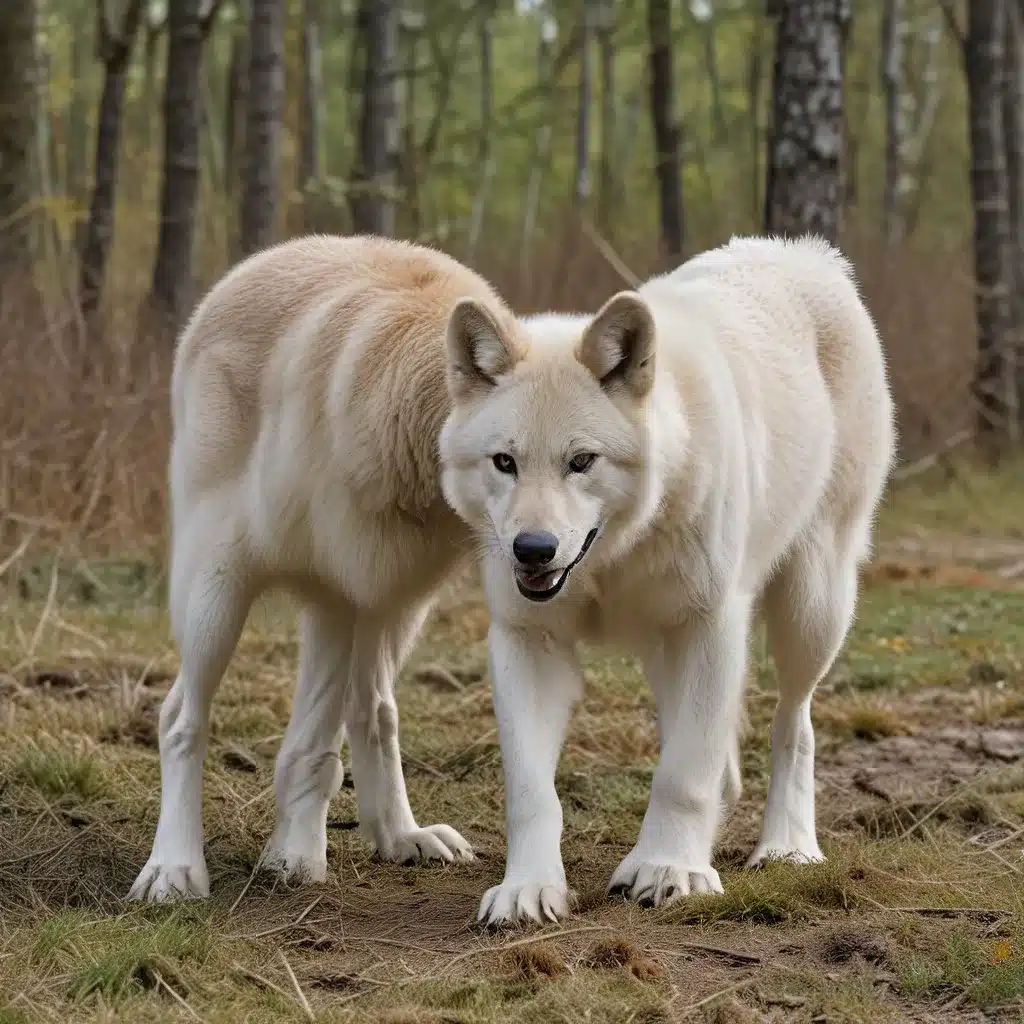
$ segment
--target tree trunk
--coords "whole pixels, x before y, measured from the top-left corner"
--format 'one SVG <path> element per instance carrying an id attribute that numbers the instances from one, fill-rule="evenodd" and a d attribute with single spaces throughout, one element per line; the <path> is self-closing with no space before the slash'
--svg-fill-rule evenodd
<path id="1" fill-rule="evenodd" d="M 303 106 L 301 128 L 299 169 L 299 187 L 304 190 L 313 182 L 319 180 L 322 125 L 321 107 L 322 85 L 322 69 L 319 18 L 319 5 L 317 0 L 305 0 L 303 32 Z"/>
<path id="2" fill-rule="evenodd" d="M 419 238 L 422 228 L 420 149 L 418 141 L 420 81 L 423 70 L 420 64 L 420 51 L 427 19 L 419 12 L 405 9 L 400 21 L 405 66 L 404 91 L 402 99 L 402 135 L 400 165 L 401 186 L 406 208 L 406 220 L 410 237 Z"/>
<path id="3" fill-rule="evenodd" d="M 716 145 L 724 145 L 728 140 L 728 127 L 724 110 L 723 87 L 719 65 L 716 17 L 713 6 L 709 3 L 706 17 L 701 19 L 704 38 L 704 54 L 711 99 L 712 122 L 714 129 L 714 141 Z"/>
<path id="4" fill-rule="evenodd" d="M 395 92 L 396 86 L 395 64 L 398 24 L 396 0 L 362 0 L 359 19 L 365 57 L 362 105 L 357 164 L 353 177 L 356 188 L 352 203 L 353 224 L 356 232 L 389 236 L 394 234 L 396 214 L 394 194 L 398 136 L 398 112 Z"/>
<path id="5" fill-rule="evenodd" d="M 482 230 L 487 200 L 493 173 L 492 139 L 493 125 L 493 10 L 489 3 L 481 12 L 479 31 L 480 61 L 480 118 L 477 159 L 480 176 L 472 208 L 466 258 L 469 263 L 473 263 Z"/>
<path id="6" fill-rule="evenodd" d="M 122 24 L 116 27 L 109 25 L 102 0 L 99 5 L 100 52 L 104 65 L 104 80 L 99 109 L 94 157 L 94 181 L 81 257 L 80 278 L 80 304 L 83 315 L 88 318 L 96 311 L 102 296 L 106 264 L 113 237 L 124 96 L 128 65 L 143 10 L 143 0 L 131 0 Z"/>
<path id="7" fill-rule="evenodd" d="M 248 16 L 243 5 L 239 4 L 236 8 L 238 14 L 233 30 L 229 62 L 226 96 L 225 131 L 225 179 L 227 183 L 227 196 L 238 196 L 245 145 L 245 124 L 248 105 L 248 79 L 249 49 Z"/>
<path id="8" fill-rule="evenodd" d="M 285 0 L 251 0 L 249 49 L 248 106 L 246 124 L 245 167 L 240 229 L 242 254 L 246 256 L 274 242 L 280 197 L 281 127 L 284 99 L 284 50 Z"/>
<path id="9" fill-rule="evenodd" d="M 783 4 L 777 24 L 773 90 L 772 123 L 766 183 L 765 230 L 772 235 L 795 236 L 813 232 L 836 244 L 840 231 L 842 189 L 844 38 L 849 15 L 848 0 L 792 0 Z"/>
<path id="10" fill-rule="evenodd" d="M 591 46 L 593 31 L 593 6 L 596 0 L 583 0 L 583 15 L 578 92 L 576 146 L 576 163 L 574 193 L 575 204 L 580 207 L 585 205 L 591 194 L 590 173 L 590 117 L 592 98 L 592 73 Z"/>
<path id="11" fill-rule="evenodd" d="M 903 191 L 903 207 L 902 216 L 904 238 L 913 235 L 920 211 L 925 177 L 928 171 L 925 162 L 942 95 L 944 65 L 941 45 L 943 40 L 942 13 L 933 9 L 921 19 L 915 34 L 924 53 L 919 79 L 918 93 L 914 95 L 912 105 L 915 115 L 907 129 L 902 163 Z"/>
<path id="12" fill-rule="evenodd" d="M 162 334 L 175 334 L 187 316 L 192 299 L 192 274 L 195 213 L 199 181 L 199 132 L 201 117 L 200 77 L 203 39 L 199 0 L 170 0 L 168 15 L 168 43 L 166 85 L 164 103 L 164 140 L 159 235 L 149 303 L 154 319 L 151 328 Z"/>
<path id="13" fill-rule="evenodd" d="M 656 155 L 656 169 L 659 192 L 661 242 L 666 256 L 673 261 L 679 261 L 683 251 L 683 206 L 680 159 L 680 135 L 674 112 L 673 60 L 670 0 L 648 0 L 650 104 Z"/>
<path id="14" fill-rule="evenodd" d="M 1015 383 L 1012 376 L 1008 348 L 1011 319 L 1010 290 L 1012 283 L 1009 238 L 1009 210 L 1003 128 L 1004 41 L 1006 25 L 1005 0 L 973 0 L 968 6 L 969 16 L 965 50 L 971 159 L 971 190 L 974 215 L 974 246 L 978 356 L 973 387 L 978 404 L 978 429 L 982 447 L 993 456 L 1015 410 L 1011 394 Z"/>
<path id="15" fill-rule="evenodd" d="M 1014 376 L 1010 397 L 1016 412 L 1011 425 L 1014 438 L 1019 439 L 1024 430 L 1020 404 L 1024 393 L 1024 62 L 1022 56 L 1024 23 L 1018 4 L 1004 0 L 1006 20 L 1005 49 L 1005 74 L 1003 86 L 1003 128 L 1007 169 L 1009 248 L 1009 259 L 1011 271 L 1010 304 L 1011 329 L 1009 338 L 1011 365 L 1008 372 Z"/>
<path id="16" fill-rule="evenodd" d="M 599 7 L 599 19 L 596 26 L 596 36 L 600 60 L 601 75 L 600 126 L 601 143 L 599 173 L 599 201 L 598 220 L 602 230 L 607 234 L 610 230 L 617 198 L 615 163 L 617 134 L 616 117 L 614 24 L 612 0 L 601 0 Z"/>
<path id="17" fill-rule="evenodd" d="M 78 204 L 83 203 L 88 191 L 88 160 L 90 103 L 88 90 L 89 66 L 93 58 L 92 40 L 88 33 L 76 32 L 71 43 L 72 78 L 71 83 L 72 94 L 68 108 L 67 123 L 67 142 L 65 160 L 65 191 Z"/>
<path id="18" fill-rule="evenodd" d="M 36 92 L 39 86 L 39 57 L 36 38 L 37 13 L 35 0 L 13 0 L 0 4 L 0 310 L 4 309 L 17 287 L 27 287 L 32 268 L 33 240 L 33 220 L 32 203 L 36 195 L 34 168 L 38 132 Z"/>
<path id="19" fill-rule="evenodd" d="M 523 217 L 519 253 L 519 290 L 524 293 L 530 282 L 530 266 L 533 238 L 539 210 L 542 179 L 550 156 L 553 131 L 551 116 L 553 101 L 552 93 L 554 80 L 552 54 L 553 35 L 549 38 L 547 21 L 542 17 L 539 21 L 537 76 L 537 90 L 542 100 L 540 105 L 542 113 L 531 156 L 527 188 L 523 206 Z"/>
<path id="20" fill-rule="evenodd" d="M 892 247 L 903 239 L 902 191 L 905 148 L 905 129 L 903 108 L 904 46 L 906 31 L 903 0 L 885 0 L 882 25 L 882 74 L 885 102 L 886 141 L 885 152 L 885 177 L 883 201 L 883 222 L 886 241 Z"/>
<path id="21" fill-rule="evenodd" d="M 755 221 L 761 218 L 763 208 L 761 195 L 763 180 L 761 164 L 762 160 L 764 126 L 763 121 L 764 36 L 765 19 L 761 10 L 756 10 L 753 16 L 754 21 L 750 37 L 747 67 L 747 86 L 749 126 L 751 205 L 752 216 Z"/>

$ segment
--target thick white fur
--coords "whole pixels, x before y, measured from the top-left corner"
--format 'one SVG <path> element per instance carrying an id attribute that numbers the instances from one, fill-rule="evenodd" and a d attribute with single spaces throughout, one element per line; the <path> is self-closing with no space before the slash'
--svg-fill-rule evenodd
<path id="1" fill-rule="evenodd" d="M 489 642 L 494 696 L 506 780 L 508 851 L 504 880 L 484 895 L 479 917 L 489 923 L 562 918 L 571 901 L 560 853 L 562 814 L 553 779 L 570 712 L 583 684 L 574 646 L 580 639 L 626 644 L 640 651 L 656 701 L 661 752 L 638 841 L 610 878 L 609 888 L 660 906 L 691 892 L 722 891 L 711 857 L 724 792 L 738 789 L 737 741 L 751 616 L 757 603 L 763 608 L 781 688 L 772 733 L 772 775 L 761 837 L 748 862 L 752 867 L 774 856 L 809 862 L 823 858 L 815 832 L 812 691 L 832 664 L 854 615 L 858 564 L 868 554 L 872 521 L 893 457 L 896 430 L 882 349 L 845 258 L 821 240 L 736 239 L 608 302 L 596 317 L 547 315 L 525 319 L 530 348 L 519 354 L 472 316 L 472 303 L 460 307 L 450 337 L 455 406 L 441 437 L 444 495 L 490 545 L 483 571 L 492 618 Z M 517 590 L 512 543 L 519 531 L 547 531 L 559 540 L 552 569 L 569 567 L 594 528 L 598 538 L 553 601 L 535 604 Z M 587 472 L 569 472 L 568 461 L 581 452 L 599 456 Z M 491 458 L 499 452 L 514 457 L 517 473 L 499 472 Z"/>
<path id="2" fill-rule="evenodd" d="M 182 667 L 160 714 L 161 810 L 152 853 L 130 892 L 133 898 L 207 897 L 210 884 L 203 850 L 202 775 L 212 700 L 256 595 L 271 587 L 289 587 L 302 601 L 300 664 L 293 712 L 276 763 L 277 822 L 262 861 L 291 879 L 321 881 L 326 877 L 327 805 L 342 783 L 341 745 L 347 733 L 362 833 L 382 857 L 395 860 L 472 858 L 470 845 L 449 825 L 418 826 L 408 803 L 399 752 L 394 680 L 443 577 L 472 551 L 473 537 L 441 496 L 436 440 L 451 404 L 446 383 L 446 328 L 457 299 L 470 296 L 511 345 L 518 322 L 484 281 L 452 259 L 427 249 L 379 239 L 314 237 L 296 240 L 251 257 L 226 275 L 200 303 L 178 346 L 172 384 L 174 431 L 170 468 L 172 515 L 170 613 Z"/>

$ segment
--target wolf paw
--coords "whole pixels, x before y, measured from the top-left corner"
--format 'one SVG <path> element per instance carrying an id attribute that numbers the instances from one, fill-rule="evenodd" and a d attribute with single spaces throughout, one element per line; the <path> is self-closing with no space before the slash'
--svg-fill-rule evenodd
<path id="1" fill-rule="evenodd" d="M 151 859 L 142 870 L 130 890 L 127 899 L 157 903 L 180 899 L 204 899 L 209 897 L 210 891 L 208 871 L 204 860 L 189 864 L 166 865 Z"/>
<path id="2" fill-rule="evenodd" d="M 326 881 L 328 868 L 326 856 L 279 846 L 271 839 L 260 856 L 260 869 L 276 874 L 282 881 L 291 885 L 320 884 Z"/>
<path id="3" fill-rule="evenodd" d="M 553 885 L 504 883 L 488 890 L 483 897 L 477 916 L 478 923 L 483 923 L 490 928 L 527 923 L 544 924 L 561 920 L 569 915 L 574 898 L 564 884 Z"/>
<path id="4" fill-rule="evenodd" d="M 455 861 L 471 861 L 475 858 L 470 844 L 453 828 L 445 824 L 438 824 L 412 830 L 397 836 L 388 843 L 377 846 L 377 855 L 384 860 L 405 864 L 436 860 L 448 863 Z"/>
<path id="5" fill-rule="evenodd" d="M 815 841 L 810 843 L 789 845 L 763 843 L 759 843 L 746 862 L 746 869 L 755 869 L 760 868 L 770 861 L 777 860 L 795 864 L 821 863 L 826 859 Z"/>
<path id="6" fill-rule="evenodd" d="M 620 894 L 643 905 L 652 906 L 668 906 L 686 895 L 702 893 L 722 893 L 723 889 L 718 873 L 709 865 L 696 866 L 680 863 L 648 861 L 627 856 L 614 872 L 608 887 L 608 895 Z"/>

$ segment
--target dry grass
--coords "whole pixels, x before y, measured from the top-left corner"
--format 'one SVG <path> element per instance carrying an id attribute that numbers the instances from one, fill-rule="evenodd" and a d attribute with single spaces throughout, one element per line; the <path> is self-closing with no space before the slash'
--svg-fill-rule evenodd
<path id="1" fill-rule="evenodd" d="M 656 754 L 650 698 L 633 658 L 611 651 L 585 651 L 588 694 L 573 723 L 557 781 L 565 810 L 564 862 L 581 904 L 574 920 L 534 933 L 486 936 L 471 927 L 478 899 L 501 875 L 504 851 L 503 783 L 485 672 L 486 611 L 472 586 L 448 594 L 405 673 L 401 693 L 403 751 L 411 799 L 421 821 L 449 820 L 465 831 L 482 856 L 470 866 L 405 868 L 374 862 L 351 825 L 357 817 L 353 791 L 343 788 L 331 810 L 330 877 L 326 886 L 289 890 L 251 871 L 273 823 L 272 763 L 288 714 L 298 635 L 288 603 L 269 598 L 254 614 L 215 705 L 206 787 L 207 849 L 215 896 L 204 904 L 162 908 L 128 906 L 121 899 L 147 854 L 159 804 L 155 717 L 176 665 L 156 574 L 113 560 L 30 559 L 27 552 L 6 573 L 0 622 L 0 1020 L 405 1021 L 771 1021 L 965 1019 L 984 1008 L 992 1019 L 1016 1020 L 1024 1010 L 1024 765 L 986 751 L 1024 738 L 1017 702 L 1023 687 L 1024 594 L 1013 588 L 967 588 L 895 573 L 868 575 L 857 628 L 814 705 L 819 734 L 820 828 L 828 862 L 805 868 L 775 863 L 754 874 L 742 870 L 766 795 L 773 670 L 755 642 L 743 759 L 745 791 L 718 844 L 726 896 L 693 898 L 659 912 L 604 898 L 604 881 L 634 840 L 646 804 Z M 999 516 L 984 505 L 963 528 L 983 533 Z"/>
<path id="2" fill-rule="evenodd" d="M 166 461 L 169 433 L 167 389 L 171 358 L 167 345 L 139 335 L 137 315 L 148 282 L 139 269 L 151 255 L 132 235 L 117 258 L 116 293 L 108 298 L 109 315 L 92 338 L 85 336 L 71 310 L 51 310 L 45 318 L 20 314 L 16 308 L 0 312 L 0 358 L 5 369 L 0 385 L 0 548 L 7 556 L 23 540 L 36 552 L 60 546 L 66 556 L 138 553 L 151 562 L 160 558 L 165 543 Z M 903 455 L 911 459 L 939 445 L 970 422 L 969 380 L 974 359 L 972 294 L 967 256 L 911 251 L 888 253 L 871 238 L 852 237 L 848 243 L 886 344 L 898 404 Z M 594 309 L 625 282 L 585 235 L 577 237 L 572 227 L 554 225 L 532 262 L 528 281 L 507 261 L 508 247 L 499 240 L 486 248 L 479 269 L 490 277 L 515 308 L 523 312 L 552 308 Z M 967 485 L 963 499 L 940 473 L 929 509 L 939 523 L 979 496 Z M 659 269 L 657 254 L 649 248 L 626 250 L 620 255 L 638 277 Z M 204 281 L 208 286 L 225 267 L 216 259 L 203 264 Z"/>

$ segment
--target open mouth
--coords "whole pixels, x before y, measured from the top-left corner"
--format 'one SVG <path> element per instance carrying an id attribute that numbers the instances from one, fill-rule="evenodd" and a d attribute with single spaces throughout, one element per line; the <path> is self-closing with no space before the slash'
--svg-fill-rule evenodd
<path id="1" fill-rule="evenodd" d="M 522 595 L 532 601 L 539 602 L 550 600 L 560 592 L 573 569 L 577 566 L 586 554 L 597 535 L 597 528 L 593 528 L 588 534 L 577 557 L 567 567 L 535 574 L 527 573 L 518 568 L 514 571 L 518 589 Z"/>

